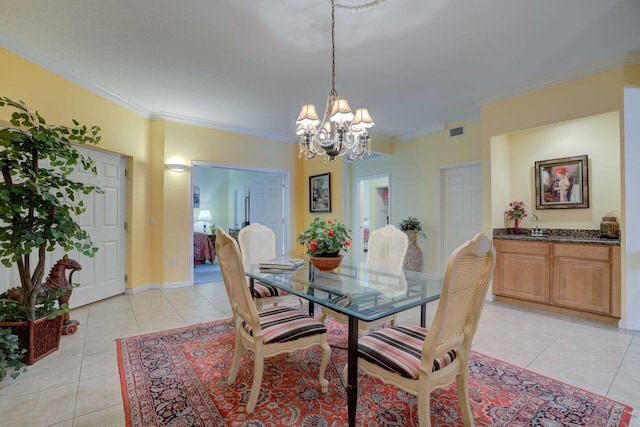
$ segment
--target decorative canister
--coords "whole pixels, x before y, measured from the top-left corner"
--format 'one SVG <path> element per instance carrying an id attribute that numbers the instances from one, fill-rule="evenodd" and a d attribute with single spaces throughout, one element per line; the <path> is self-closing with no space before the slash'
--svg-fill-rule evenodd
<path id="1" fill-rule="evenodd" d="M 619 236 L 619 224 L 616 216 L 604 216 L 600 225 L 600 237 L 605 238 L 617 239 Z"/>

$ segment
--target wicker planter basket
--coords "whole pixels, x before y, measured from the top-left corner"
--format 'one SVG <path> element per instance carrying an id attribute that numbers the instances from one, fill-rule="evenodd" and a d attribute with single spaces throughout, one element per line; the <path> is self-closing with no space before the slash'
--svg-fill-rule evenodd
<path id="1" fill-rule="evenodd" d="M 8 322 L 0 322 L 0 328 L 11 328 L 13 334 L 18 336 L 21 348 L 28 349 L 23 362 L 28 365 L 31 365 L 54 351 L 58 350 L 62 332 L 64 316 L 59 316 L 51 321 L 44 317 L 34 321 Z"/>

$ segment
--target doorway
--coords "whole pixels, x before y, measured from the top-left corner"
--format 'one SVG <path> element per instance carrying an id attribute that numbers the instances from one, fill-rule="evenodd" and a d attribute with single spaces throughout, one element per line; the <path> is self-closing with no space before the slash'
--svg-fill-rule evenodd
<path id="1" fill-rule="evenodd" d="M 354 226 L 353 235 L 355 259 L 352 261 L 357 263 L 366 262 L 369 235 L 376 229 L 383 227 L 390 223 L 390 178 L 389 173 L 356 178 L 355 183 L 355 199 L 357 202 L 355 205 L 353 222 Z"/>
<path id="2" fill-rule="evenodd" d="M 66 251 L 60 247 L 46 254 L 46 273 L 60 259 L 66 254 L 82 265 L 82 270 L 74 275 L 73 281 L 81 285 L 73 291 L 69 304 L 69 308 L 75 308 L 99 301 L 125 292 L 126 258 L 126 237 L 125 224 L 127 208 L 126 203 L 126 159 L 122 156 L 83 146 L 76 146 L 76 150 L 83 155 L 92 159 L 96 165 L 97 175 L 84 171 L 79 165 L 70 176 L 73 180 L 102 188 L 103 193 L 80 194 L 75 196 L 86 206 L 86 211 L 78 216 L 73 215 L 80 226 L 89 232 L 93 245 L 99 249 L 95 257 L 88 257 L 73 249 Z M 20 282 L 17 267 L 8 268 L 0 265 L 0 293 Z"/>
<path id="3" fill-rule="evenodd" d="M 289 251 L 290 203 L 290 180 L 288 171 L 249 168 L 200 162 L 193 162 L 191 178 L 191 186 L 199 188 L 199 205 L 192 205 L 192 229 L 194 233 L 202 231 L 204 224 L 197 219 L 201 210 L 206 209 L 211 212 L 211 221 L 206 225 L 212 229 L 220 228 L 235 238 L 240 229 L 252 222 L 258 222 L 272 229 L 276 236 L 276 253 L 281 256 Z M 203 270 L 202 265 L 194 262 L 193 275 L 196 269 Z M 197 283 L 206 283 L 202 277 L 198 271 Z M 212 263 L 217 265 L 217 259 Z"/>

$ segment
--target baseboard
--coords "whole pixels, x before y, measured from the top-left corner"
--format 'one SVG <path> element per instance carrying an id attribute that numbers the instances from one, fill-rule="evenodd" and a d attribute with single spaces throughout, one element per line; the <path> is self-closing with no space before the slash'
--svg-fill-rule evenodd
<path id="1" fill-rule="evenodd" d="M 640 331 L 640 322 L 631 322 L 625 321 L 621 319 L 618 323 L 618 327 L 622 329 Z"/>
<path id="2" fill-rule="evenodd" d="M 162 290 L 178 288 L 193 286 L 192 282 L 173 282 L 175 283 L 155 284 L 149 284 L 141 286 L 134 288 L 129 288 L 125 289 L 125 293 L 129 295 L 133 295 L 138 294 L 145 291 L 155 289 Z"/>

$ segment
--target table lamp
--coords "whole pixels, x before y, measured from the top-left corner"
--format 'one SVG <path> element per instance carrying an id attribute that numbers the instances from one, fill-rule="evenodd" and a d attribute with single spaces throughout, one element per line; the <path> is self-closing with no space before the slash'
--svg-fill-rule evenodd
<path id="1" fill-rule="evenodd" d="M 206 209 L 202 209 L 199 213 L 198 220 L 204 222 L 204 232 L 206 235 L 206 231 L 207 223 L 208 221 L 212 221 L 212 218 L 210 210 Z"/>

